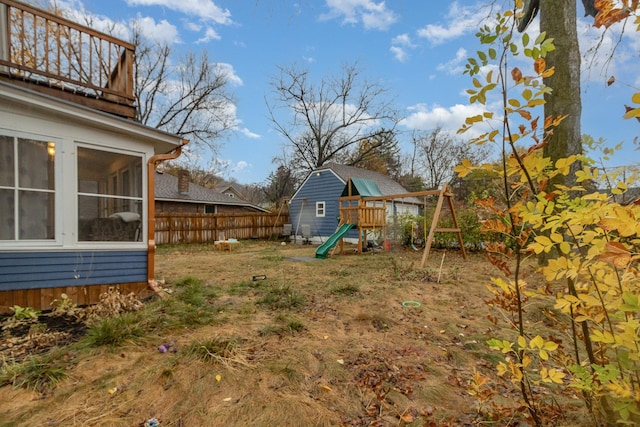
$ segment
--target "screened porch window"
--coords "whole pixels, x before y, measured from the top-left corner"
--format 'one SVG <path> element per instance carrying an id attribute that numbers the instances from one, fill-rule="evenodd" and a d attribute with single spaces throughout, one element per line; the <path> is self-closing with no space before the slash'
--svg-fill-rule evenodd
<path id="1" fill-rule="evenodd" d="M 142 229 L 143 197 L 142 157 L 138 156 L 83 147 L 78 147 L 78 240 L 83 242 L 92 241 L 141 241 Z"/>
<path id="2" fill-rule="evenodd" d="M 0 135 L 0 240 L 11 241 L 36 240 L 55 240 L 55 235 L 55 142 L 14 136 Z"/>

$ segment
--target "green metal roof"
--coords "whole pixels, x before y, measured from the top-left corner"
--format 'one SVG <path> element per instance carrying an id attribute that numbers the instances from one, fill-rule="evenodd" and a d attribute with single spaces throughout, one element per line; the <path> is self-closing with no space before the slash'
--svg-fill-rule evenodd
<path id="1" fill-rule="evenodd" d="M 343 191 L 342 196 L 347 196 L 349 193 L 349 187 L 351 184 L 351 195 L 359 195 L 362 197 L 383 196 L 378 186 L 374 181 L 370 179 L 360 178 L 350 178 L 348 182 Z"/>

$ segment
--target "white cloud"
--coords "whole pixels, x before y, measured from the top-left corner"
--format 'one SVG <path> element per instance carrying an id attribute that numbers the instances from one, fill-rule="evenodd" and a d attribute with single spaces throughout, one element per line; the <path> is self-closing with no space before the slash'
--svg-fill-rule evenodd
<path id="1" fill-rule="evenodd" d="M 390 49 L 396 60 L 400 62 L 406 62 L 409 58 L 409 53 L 408 51 L 417 47 L 411 40 L 410 36 L 405 33 L 397 36 L 392 39 L 392 45 Z"/>
<path id="2" fill-rule="evenodd" d="M 196 32 L 201 31 L 202 27 L 203 26 L 199 24 L 191 21 L 187 21 L 184 25 L 188 30 Z"/>
<path id="3" fill-rule="evenodd" d="M 196 41 L 197 44 L 202 43 L 206 43 L 212 40 L 220 40 L 221 38 L 219 34 L 211 27 L 207 27 L 205 31 L 205 35 Z"/>
<path id="4" fill-rule="evenodd" d="M 248 162 L 244 161 L 239 161 L 231 168 L 231 172 L 233 173 L 237 173 L 251 166 L 250 165 Z"/>
<path id="5" fill-rule="evenodd" d="M 479 6 L 469 6 L 461 7 L 457 2 L 453 2 L 448 12 L 446 17 L 448 21 L 445 25 L 429 24 L 417 31 L 418 37 L 426 38 L 431 44 L 436 45 L 442 44 L 448 41 L 476 31 L 482 15 L 478 12 Z"/>
<path id="6" fill-rule="evenodd" d="M 455 134 L 465 121 L 465 118 L 481 114 L 486 111 L 486 107 L 478 105 L 469 105 L 457 104 L 450 107 L 444 107 L 437 104 L 430 106 L 423 104 L 418 104 L 408 108 L 410 113 L 400 124 L 410 130 L 420 130 L 427 131 L 440 127 Z M 489 126 L 486 124 L 480 124 L 475 126 L 463 135 L 466 137 L 472 138 L 488 130 Z"/>
<path id="7" fill-rule="evenodd" d="M 145 37 L 160 43 L 172 44 L 178 42 L 180 42 L 177 28 L 166 20 L 162 20 L 157 22 L 151 17 L 145 17 L 139 16 L 133 20 L 142 33 Z"/>
<path id="8" fill-rule="evenodd" d="M 224 75 L 229 83 L 236 86 L 243 86 L 243 81 L 235 72 L 233 65 L 228 63 L 216 63 L 213 68 L 218 72 Z"/>
<path id="9" fill-rule="evenodd" d="M 64 17 L 97 30 L 121 39 L 126 40 L 130 39 L 130 32 L 128 28 L 124 23 L 114 21 L 108 17 L 95 15 L 87 11 L 81 0 L 57 0 L 57 6 L 63 11 Z"/>
<path id="10" fill-rule="evenodd" d="M 365 29 L 386 30 L 397 21 L 397 17 L 393 11 L 387 9 L 384 1 L 378 2 L 371 0 L 326 0 L 326 4 L 330 11 L 321 15 L 320 20 L 341 19 L 343 24 L 355 24 L 362 23 Z"/>
<path id="11" fill-rule="evenodd" d="M 441 71 L 445 71 L 448 75 L 461 75 L 464 70 L 464 65 L 467 59 L 467 51 L 463 48 L 459 48 L 456 53 L 456 57 L 445 63 L 438 64 L 437 70 Z"/>
<path id="12" fill-rule="evenodd" d="M 237 130 L 243 135 L 251 139 L 260 139 L 261 137 L 261 135 L 255 133 L 246 128 L 238 128 Z"/>
<path id="13" fill-rule="evenodd" d="M 211 0 L 125 0 L 129 6 L 160 6 L 189 15 L 198 17 L 204 21 L 211 21 L 218 24 L 228 25 L 232 23 L 231 14 L 228 9 L 223 9 L 218 6 Z"/>
<path id="14" fill-rule="evenodd" d="M 396 60 L 400 62 L 405 62 L 409 59 L 409 55 L 406 50 L 401 47 L 397 46 L 391 46 L 390 50 Z"/>

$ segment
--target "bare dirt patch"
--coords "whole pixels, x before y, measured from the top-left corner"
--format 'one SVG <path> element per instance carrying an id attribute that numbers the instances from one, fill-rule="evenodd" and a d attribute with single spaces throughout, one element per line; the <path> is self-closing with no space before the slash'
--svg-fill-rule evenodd
<path id="1" fill-rule="evenodd" d="M 138 320 L 147 332 L 144 337 L 118 346 L 76 350 L 68 367 L 68 376 L 46 395 L 5 385 L 0 391 L 0 426 L 42 425 L 47 426 L 136 426 L 154 418 L 162 426 L 442 426 L 477 425 L 484 421 L 474 398 L 468 394 L 469 382 L 476 370 L 494 378 L 504 396 L 510 392 L 493 373 L 496 356 L 484 343 L 497 332 L 487 319 L 488 309 L 483 303 L 488 296 L 485 284 L 495 272 L 482 255 L 474 254 L 464 261 L 457 252 L 433 252 L 425 269 L 417 269 L 422 253 L 401 249 L 357 255 L 350 249 L 347 254 L 311 261 L 315 248 L 267 242 L 244 242 L 231 252 L 219 252 L 208 246 L 158 248 L 156 277 L 164 280 L 169 300 L 186 291 L 180 281 L 189 275 L 203 285 L 188 295 L 194 306 L 148 301 Z M 160 344 L 170 344 L 168 352 L 158 351 Z"/>

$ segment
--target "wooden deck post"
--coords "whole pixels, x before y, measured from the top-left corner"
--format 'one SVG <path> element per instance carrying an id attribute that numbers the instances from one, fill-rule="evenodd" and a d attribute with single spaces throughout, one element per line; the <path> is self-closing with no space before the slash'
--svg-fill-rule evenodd
<path id="1" fill-rule="evenodd" d="M 10 35 L 7 8 L 6 4 L 0 4 L 0 60 L 7 61 L 9 60 L 9 41 Z M 8 68 L 4 65 L 0 65 L 0 73 L 8 73 Z"/>

